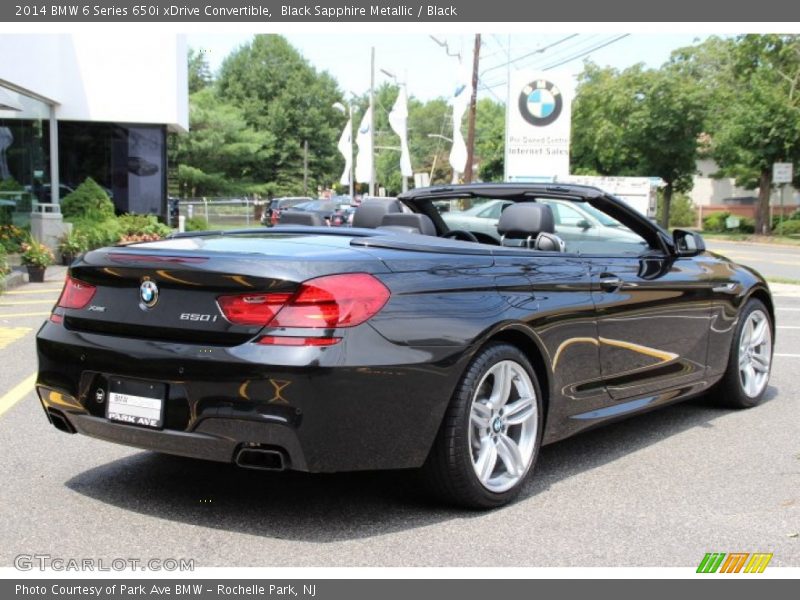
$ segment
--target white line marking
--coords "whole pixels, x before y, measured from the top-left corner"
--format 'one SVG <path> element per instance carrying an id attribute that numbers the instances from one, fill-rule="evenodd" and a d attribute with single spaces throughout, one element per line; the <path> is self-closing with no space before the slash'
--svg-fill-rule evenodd
<path id="1" fill-rule="evenodd" d="M 775 353 L 774 356 L 779 357 L 800 358 L 800 354 L 779 353 Z"/>
<path id="2" fill-rule="evenodd" d="M 800 312 L 800 308 L 796 307 L 776 307 L 776 310 L 789 311 L 793 311 Z"/>
<path id="3" fill-rule="evenodd" d="M 777 329 L 783 329 L 800 330 L 800 326 L 777 326 Z"/>

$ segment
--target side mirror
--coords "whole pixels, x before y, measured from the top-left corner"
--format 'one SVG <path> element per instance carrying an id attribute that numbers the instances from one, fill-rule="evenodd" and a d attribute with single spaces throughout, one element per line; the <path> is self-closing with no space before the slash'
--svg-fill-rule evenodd
<path id="1" fill-rule="evenodd" d="M 673 238 L 676 255 L 688 257 L 695 256 L 705 251 L 706 247 L 703 239 L 701 235 L 695 232 L 676 228 L 673 232 Z"/>
<path id="2" fill-rule="evenodd" d="M 589 229 L 592 227 L 591 223 L 587 220 L 585 219 L 581 219 L 575 224 L 584 231 Z"/>

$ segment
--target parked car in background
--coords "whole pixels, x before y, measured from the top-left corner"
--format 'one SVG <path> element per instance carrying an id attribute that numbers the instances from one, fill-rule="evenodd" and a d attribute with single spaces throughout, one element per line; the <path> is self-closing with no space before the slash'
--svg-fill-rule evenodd
<path id="1" fill-rule="evenodd" d="M 278 223 L 281 211 L 291 208 L 302 203 L 311 202 L 313 199 L 309 197 L 281 197 L 270 200 L 268 205 L 262 216 L 262 225 L 271 226 Z"/>
<path id="2" fill-rule="evenodd" d="M 541 201 L 550 206 L 554 215 L 556 233 L 569 246 L 570 242 L 591 241 L 595 242 L 637 240 L 638 236 L 626 228 L 617 221 L 586 203 L 579 203 L 549 199 Z M 501 199 L 491 199 L 478 203 L 464 211 L 447 211 L 441 213 L 441 217 L 450 229 L 462 230 L 487 234 L 499 240 L 497 226 L 502 212 L 514 202 Z"/>

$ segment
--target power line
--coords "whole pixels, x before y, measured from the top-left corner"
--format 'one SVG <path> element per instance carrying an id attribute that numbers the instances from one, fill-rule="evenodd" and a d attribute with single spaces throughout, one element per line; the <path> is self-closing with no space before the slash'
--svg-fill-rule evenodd
<path id="1" fill-rule="evenodd" d="M 593 48 L 583 53 L 545 67 L 541 70 L 547 71 L 558 67 L 583 57 L 619 41 L 629 36 L 631 34 L 626 33 Z"/>
<path id="2" fill-rule="evenodd" d="M 543 53 L 549 49 L 576 37 L 581 34 L 575 33 L 560 39 L 552 43 L 537 49 L 533 51 L 510 60 L 505 63 L 498 64 L 483 71 L 480 76 L 482 76 L 489 72 L 509 65 L 534 55 Z"/>

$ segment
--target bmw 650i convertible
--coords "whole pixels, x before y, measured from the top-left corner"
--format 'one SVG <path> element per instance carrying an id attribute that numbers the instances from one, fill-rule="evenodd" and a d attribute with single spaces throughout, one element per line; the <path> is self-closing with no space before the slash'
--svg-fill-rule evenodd
<path id="1" fill-rule="evenodd" d="M 378 469 L 420 468 L 434 491 L 448 502 L 485 509 L 511 501 L 531 473 L 541 446 L 608 422 L 705 393 L 731 408 L 753 407 L 763 399 L 769 378 L 774 334 L 774 309 L 768 286 L 756 272 L 706 251 L 700 235 L 678 229 L 671 235 L 617 199 L 597 189 L 572 185 L 479 184 L 414 190 L 393 201 L 368 200 L 355 212 L 352 229 L 311 226 L 301 216 L 271 229 L 177 234 L 167 240 L 93 250 L 71 265 L 62 295 L 37 337 L 39 364 L 37 391 L 50 422 L 59 429 L 145 449 L 261 469 L 324 472 Z M 620 239 L 578 238 L 565 243 L 559 236 L 550 201 L 587 204 L 615 221 Z M 436 209 L 445 200 L 469 205 L 498 199 L 511 202 L 498 221 L 499 240 L 482 232 L 449 230 Z"/>

